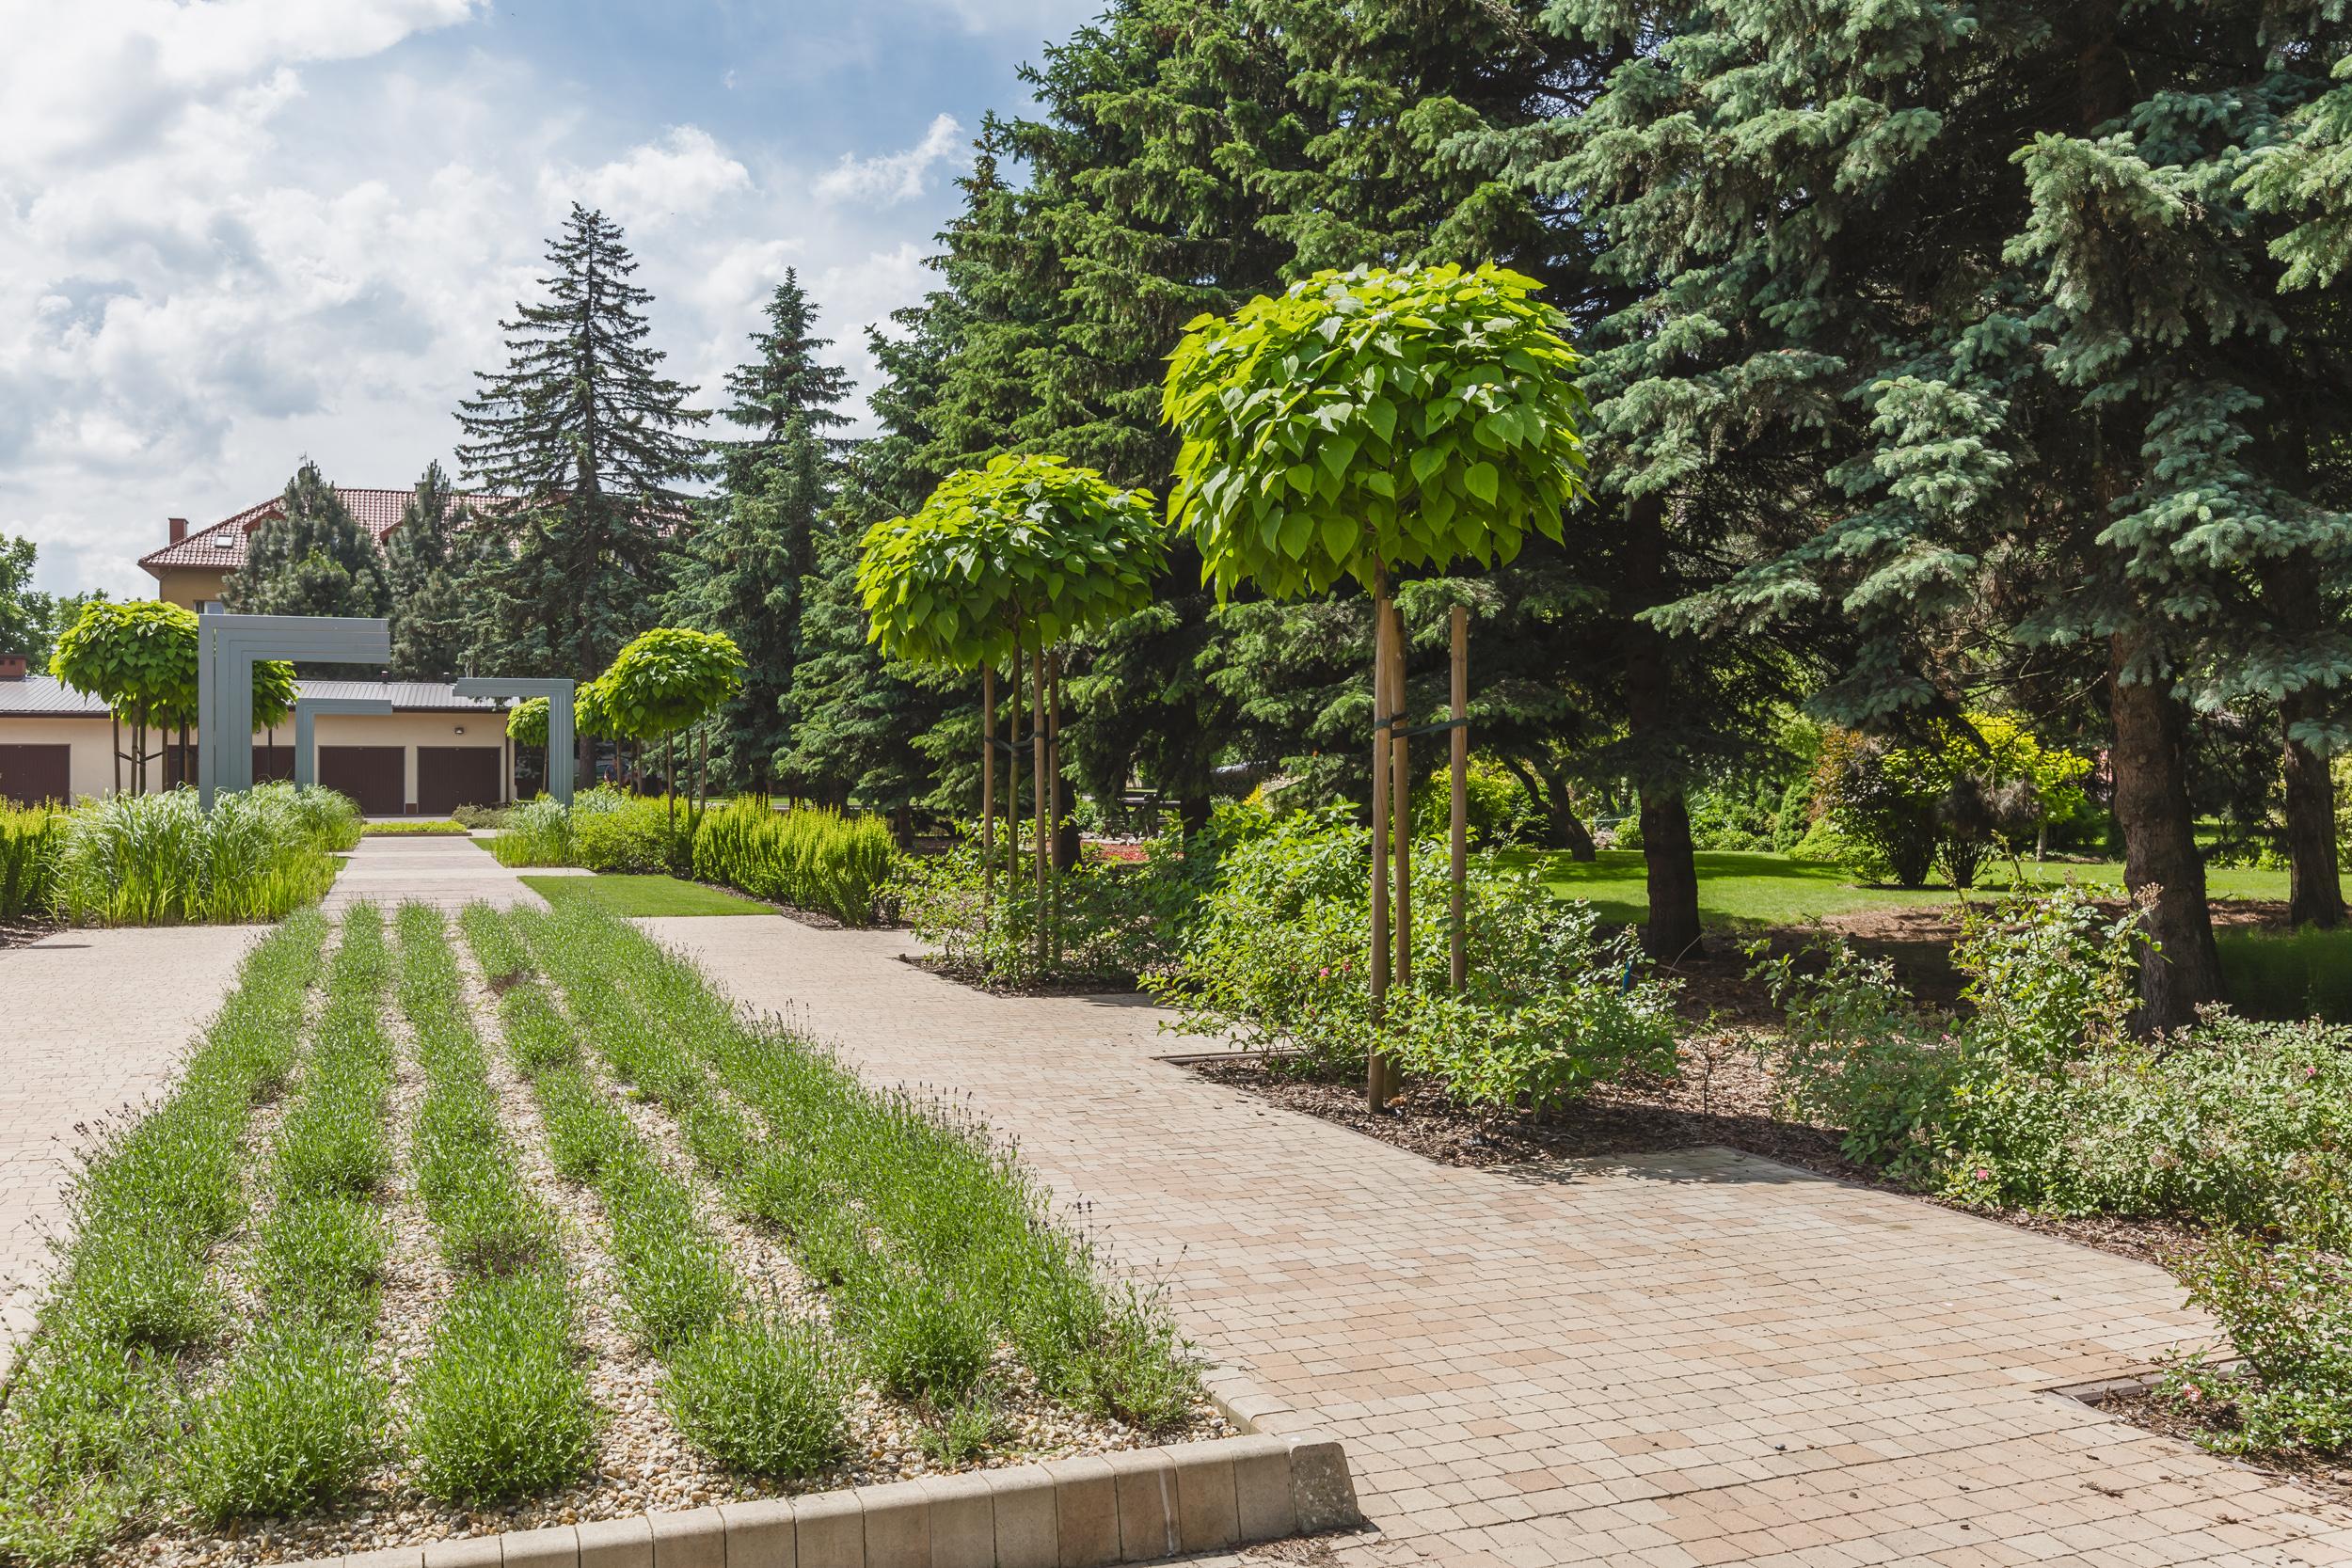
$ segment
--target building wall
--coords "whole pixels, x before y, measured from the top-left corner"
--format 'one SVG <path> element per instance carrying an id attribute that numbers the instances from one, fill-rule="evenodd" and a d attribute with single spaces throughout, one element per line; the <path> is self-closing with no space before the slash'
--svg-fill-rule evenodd
<path id="1" fill-rule="evenodd" d="M 0 745 L 70 745 L 70 787 L 75 796 L 103 796 L 111 792 L 114 784 L 111 729 L 107 718 L 26 716 L 0 718 Z M 150 762 L 151 777 L 160 778 L 164 761 L 159 754 Z"/>
<path id="2" fill-rule="evenodd" d="M 413 805 L 418 798 L 417 750 L 420 746 L 505 749 L 504 714 L 485 711 L 454 713 L 397 712 L 390 715 L 323 715 L 315 721 L 315 742 L 321 746 L 402 746 L 405 750 L 404 799 Z M 501 776 L 511 792 L 511 761 L 502 763 Z M 291 721 L 282 729 L 281 741 L 291 743 Z"/>
<path id="3" fill-rule="evenodd" d="M 403 799 L 413 806 L 418 798 L 417 748 L 421 747 L 481 747 L 505 752 L 504 715 L 497 712 L 438 713 L 399 712 L 389 715 L 324 715 L 315 721 L 316 742 L 322 746 L 401 746 L 404 750 Z M 108 719 L 33 716 L 0 716 L 0 744 L 69 745 L 71 787 L 76 796 L 103 797 L 114 789 L 111 730 Z M 294 728 L 291 718 L 270 732 L 256 733 L 255 743 L 292 746 Z M 165 762 L 159 753 L 150 763 L 150 788 L 160 788 Z M 512 757 L 503 754 L 500 773 L 503 790 L 511 791 Z M 151 736 L 151 744 L 159 751 L 165 737 Z"/>
<path id="4" fill-rule="evenodd" d="M 223 584 L 229 573 L 222 569 L 177 566 L 162 568 L 154 596 L 160 600 L 180 605 L 199 610 L 203 603 L 219 599 Z"/>

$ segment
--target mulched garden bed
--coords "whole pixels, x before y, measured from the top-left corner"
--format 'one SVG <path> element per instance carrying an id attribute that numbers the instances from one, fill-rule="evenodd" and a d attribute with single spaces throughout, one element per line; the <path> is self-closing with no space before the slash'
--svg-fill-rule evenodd
<path id="1" fill-rule="evenodd" d="M 2151 1387 L 2116 1391 L 2090 1402 L 2095 1408 L 2151 1432 L 2195 1445 L 2207 1431 L 2229 1428 L 2232 1419 L 2226 1411 L 2201 1417 Z M 2352 1453 L 2269 1452 L 2224 1457 L 2273 1478 L 2301 1486 L 2345 1507 L 2352 1507 Z"/>
<path id="2" fill-rule="evenodd" d="M 2048 1216 L 1969 1207 L 1917 1192 L 1842 1155 L 1836 1133 L 1786 1117 L 1773 1076 L 1742 1032 L 1720 1030 L 1684 1037 L 1681 1045 L 1681 1081 L 1629 1083 L 1598 1088 L 1570 1108 L 1540 1120 L 1523 1115 L 1471 1111 L 1453 1103 L 1435 1085 L 1416 1081 L 1388 1112 L 1375 1114 L 1365 1105 L 1361 1084 L 1299 1077 L 1253 1053 L 1188 1058 L 1184 1065 L 1212 1080 L 1449 1164 L 1486 1168 L 1661 1151 L 1713 1145 L 1736 1148 L 1839 1180 L 1987 1217 L 2159 1266 L 2200 1243 L 2192 1227 L 2155 1220 Z"/>
<path id="3" fill-rule="evenodd" d="M 0 949 L 28 946 L 65 928 L 53 921 L 22 919 L 0 920 Z"/>

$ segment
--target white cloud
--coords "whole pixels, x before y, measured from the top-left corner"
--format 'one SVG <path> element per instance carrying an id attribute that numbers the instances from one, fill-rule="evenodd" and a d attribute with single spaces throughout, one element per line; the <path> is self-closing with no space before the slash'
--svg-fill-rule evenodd
<path id="1" fill-rule="evenodd" d="M 884 207 L 917 198 L 927 192 L 931 169 L 946 161 L 960 160 L 961 129 L 953 116 L 943 113 L 934 117 L 920 143 L 906 150 L 866 158 L 845 155 L 837 166 L 817 179 L 812 188 L 818 197 L 833 201 L 859 201 Z"/>
<path id="2" fill-rule="evenodd" d="M 420 31 L 488 16 L 477 0 L 0 1 L 0 531 L 38 541 L 43 588 L 151 592 L 135 558 L 162 542 L 167 515 L 214 521 L 276 490 L 306 453 L 344 484 L 405 485 L 432 459 L 453 459 L 456 404 L 503 356 L 500 322 L 538 293 L 546 245 L 573 195 L 623 223 L 653 298 L 651 339 L 708 407 L 786 267 L 799 268 L 840 362 L 871 386 L 862 330 L 938 284 L 921 263 L 948 200 L 935 176 L 957 154 L 958 119 L 943 113 L 914 150 L 830 169 L 721 129 L 721 107 L 681 90 L 651 122 L 588 108 L 580 82 L 542 75 L 527 54 L 497 55 L 490 27 L 422 46 Z M 810 202 L 818 183 L 863 200 Z"/>
<path id="3" fill-rule="evenodd" d="M 659 142 L 640 145 L 623 157 L 585 172 L 548 173 L 542 185 L 560 198 L 559 211 L 574 198 L 631 229 L 648 229 L 679 217 L 702 214 L 724 196 L 749 189 L 752 178 L 743 165 L 723 151 L 707 133 L 690 124 L 671 128 Z"/>

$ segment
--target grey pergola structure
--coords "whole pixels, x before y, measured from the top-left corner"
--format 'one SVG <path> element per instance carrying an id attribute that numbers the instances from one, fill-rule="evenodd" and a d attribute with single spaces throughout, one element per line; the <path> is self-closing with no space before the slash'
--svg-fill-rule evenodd
<path id="1" fill-rule="evenodd" d="M 321 715 L 389 715 L 394 709 L 389 698 L 345 698 L 304 697 L 297 700 L 294 711 L 295 744 L 293 777 L 297 787 L 307 787 L 317 784 L 314 741 L 315 718 Z"/>
<path id="2" fill-rule="evenodd" d="M 218 793 L 251 788 L 252 668 L 257 660 L 278 658 L 379 665 L 390 657 L 389 620 L 378 618 L 242 615 L 212 611 L 199 617 L 199 781 L 200 804 L 209 811 Z"/>
<path id="3" fill-rule="evenodd" d="M 474 697 L 546 698 L 548 703 L 546 788 L 548 795 L 568 806 L 574 799 L 577 765 L 574 752 L 574 707 L 576 681 L 570 679 L 484 676 L 459 678 L 453 685 L 456 695 Z"/>

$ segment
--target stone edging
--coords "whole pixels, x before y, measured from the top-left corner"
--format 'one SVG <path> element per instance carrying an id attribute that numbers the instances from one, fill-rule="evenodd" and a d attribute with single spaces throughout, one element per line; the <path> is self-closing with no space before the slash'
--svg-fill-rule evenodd
<path id="1" fill-rule="evenodd" d="M 1344 1452 L 1338 1440 L 1309 1431 L 1305 1417 L 1229 1375 L 1205 1379 L 1213 1401 L 1246 1435 L 788 1497 L 728 1503 L 690 1511 L 438 1542 L 316 1560 L 295 1568 L 1090 1568 L 1119 1562 L 1140 1562 L 1352 1527 L 1362 1523 Z"/>

